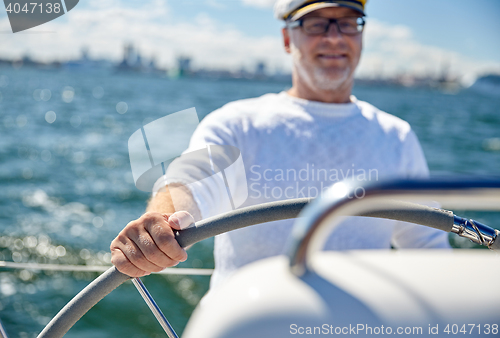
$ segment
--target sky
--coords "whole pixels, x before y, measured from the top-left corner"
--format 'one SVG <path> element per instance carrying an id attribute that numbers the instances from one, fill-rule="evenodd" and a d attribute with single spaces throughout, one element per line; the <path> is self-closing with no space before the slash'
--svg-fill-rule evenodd
<path id="1" fill-rule="evenodd" d="M 258 61 L 265 61 L 270 71 L 290 71 L 291 59 L 283 50 L 281 36 L 282 22 L 273 17 L 273 0 L 82 0 L 76 7 L 65 15 L 45 24 L 26 31 L 12 34 L 4 6 L 0 8 L 0 58 L 17 58 L 27 54 L 40 61 L 78 59 L 83 45 L 89 49 L 91 57 L 111 59 L 117 61 L 122 58 L 124 43 L 134 43 L 145 59 L 155 57 L 163 67 L 173 67 L 178 56 L 183 55 L 193 57 L 193 67 L 221 68 L 253 70 Z M 356 74 L 361 77 L 387 77 L 404 74 L 437 76 L 445 69 L 465 83 L 471 83 L 475 77 L 488 73 L 500 73 L 500 0 L 368 0 L 366 7 L 367 23 L 364 35 L 364 53 Z"/>

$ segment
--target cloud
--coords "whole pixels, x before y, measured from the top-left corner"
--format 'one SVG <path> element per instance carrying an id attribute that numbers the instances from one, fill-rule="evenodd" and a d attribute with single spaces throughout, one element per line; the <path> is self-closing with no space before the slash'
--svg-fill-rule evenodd
<path id="1" fill-rule="evenodd" d="M 238 69 L 242 66 L 253 69 L 258 60 L 265 60 L 271 64 L 282 64 L 287 62 L 279 39 L 275 37 L 248 37 L 235 28 L 215 21 L 208 14 L 200 14 L 189 22 L 172 23 L 172 14 L 165 1 L 146 2 L 140 7 L 129 7 L 111 0 L 112 6 L 104 6 L 98 1 L 92 2 L 87 6 L 67 15 L 65 21 L 57 20 L 50 22 L 39 28 L 40 31 L 51 31 L 55 33 L 35 34 L 36 30 L 31 33 L 6 35 L 0 50 L 0 56 L 14 58 L 28 53 L 37 60 L 49 61 L 54 59 L 65 60 L 77 58 L 83 46 L 88 46 L 92 57 L 110 58 L 116 61 L 120 60 L 123 54 L 123 44 L 131 42 L 140 50 L 144 57 L 158 56 L 159 63 L 171 67 L 179 55 L 185 55 L 193 57 L 194 66 L 205 67 Z M 0 20 L 0 29 L 9 30 L 8 19 Z"/>
<path id="2" fill-rule="evenodd" d="M 264 8 L 273 8 L 276 1 L 277 0 L 242 0 L 242 2 L 243 4 L 251 7 Z"/>
<path id="3" fill-rule="evenodd" d="M 140 51 L 144 59 L 156 56 L 159 65 L 169 67 L 175 66 L 177 56 L 183 55 L 193 57 L 193 67 L 228 68 L 234 70 L 242 68 L 253 69 L 258 61 L 265 61 L 271 70 L 276 68 L 283 70 L 291 69 L 291 58 L 284 52 L 281 39 L 277 32 L 269 32 L 268 36 L 248 36 L 235 27 L 214 19 L 205 12 L 188 21 L 179 22 L 166 1 L 158 0 L 143 2 L 139 6 L 130 7 L 117 0 L 91 0 L 84 6 L 65 15 L 63 20 L 55 20 L 23 34 L 1 34 L 0 57 L 17 58 L 27 53 L 39 60 L 67 60 L 79 57 L 81 48 L 85 46 L 89 48 L 91 57 L 112 59 L 118 62 L 122 57 L 124 43 L 133 43 Z M 472 81 L 476 75 L 488 72 L 500 72 L 500 63 L 492 60 L 479 62 L 443 48 L 423 44 L 417 41 L 408 27 L 401 25 L 392 25 L 370 18 L 364 35 L 364 52 L 357 74 L 364 77 L 383 76 L 387 77 L 402 74 L 438 76 L 443 70 L 448 68 L 452 74 L 460 75 L 463 81 Z M 0 19 L 0 31 L 10 31 L 8 18 L 4 17 Z M 252 4 L 271 6 L 273 1 L 263 0 L 256 1 L 252 0 Z M 53 33 L 37 34 L 36 31 L 52 31 Z"/>
<path id="4" fill-rule="evenodd" d="M 209 6 L 218 9 L 225 9 L 228 7 L 225 4 L 220 2 L 216 0 L 206 0 L 205 3 Z"/>
<path id="5" fill-rule="evenodd" d="M 458 77 L 462 82 L 467 83 L 473 81 L 476 76 L 488 72 L 500 72 L 500 62 L 494 61 L 479 61 L 468 58 L 456 52 L 433 46 L 423 44 L 417 41 L 408 27 L 401 25 L 391 25 L 371 18 L 367 24 L 364 36 L 364 53 L 358 71 L 358 76 L 374 76 L 391 77 L 403 74 L 437 77 L 446 72 L 453 76 Z"/>

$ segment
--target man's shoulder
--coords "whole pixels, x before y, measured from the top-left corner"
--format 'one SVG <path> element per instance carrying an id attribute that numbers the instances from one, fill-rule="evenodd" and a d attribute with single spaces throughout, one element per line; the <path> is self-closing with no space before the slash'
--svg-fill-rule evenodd
<path id="1" fill-rule="evenodd" d="M 276 111 L 280 105 L 280 94 L 269 93 L 258 97 L 238 100 L 230 102 L 208 114 L 200 123 L 200 128 L 205 129 L 223 129 L 227 131 L 231 130 L 241 132 L 241 130 L 249 130 L 250 126 L 260 125 L 259 121 L 264 121 L 269 119 Z"/>
<path id="2" fill-rule="evenodd" d="M 381 128 L 387 132 L 390 131 L 396 131 L 402 136 L 408 134 L 411 130 L 410 124 L 406 121 L 396 116 L 381 110 L 369 103 L 364 101 L 357 100 L 356 103 L 360 109 L 363 116 L 374 123 L 377 123 Z"/>
<path id="3" fill-rule="evenodd" d="M 268 107 L 276 104 L 281 94 L 269 93 L 259 97 L 243 99 L 230 102 L 218 109 L 209 114 L 208 116 L 217 117 L 227 117 L 233 118 L 237 116 L 244 116 L 248 114 L 257 114 Z"/>

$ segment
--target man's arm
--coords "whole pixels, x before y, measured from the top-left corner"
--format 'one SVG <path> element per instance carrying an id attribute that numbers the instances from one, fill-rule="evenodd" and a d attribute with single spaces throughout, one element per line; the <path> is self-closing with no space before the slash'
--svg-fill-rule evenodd
<path id="1" fill-rule="evenodd" d="M 171 184 L 163 189 L 162 189 L 154 196 L 149 200 L 146 212 L 155 212 L 167 214 L 172 214 L 176 212 L 173 200 L 175 199 L 175 204 L 179 210 L 183 210 L 188 212 L 193 216 L 195 221 L 201 220 L 201 215 L 192 195 L 188 188 L 180 184 Z"/>
<path id="2" fill-rule="evenodd" d="M 138 277 L 163 270 L 164 268 L 174 266 L 187 259 L 187 252 L 180 247 L 175 238 L 173 229 L 180 230 L 187 227 L 194 222 L 201 219 L 200 212 L 190 191 L 182 185 L 170 185 L 163 189 L 150 199 L 145 214 L 138 219 L 129 223 L 112 242 L 110 246 L 112 255 L 111 262 L 116 266 L 118 270 L 132 277 Z M 175 206 L 182 211 L 176 211 L 173 200 L 175 200 Z"/>

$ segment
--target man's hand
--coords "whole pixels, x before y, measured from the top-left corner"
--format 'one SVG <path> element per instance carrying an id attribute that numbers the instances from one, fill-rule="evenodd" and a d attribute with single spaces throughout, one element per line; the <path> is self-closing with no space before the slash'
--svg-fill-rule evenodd
<path id="1" fill-rule="evenodd" d="M 185 211 L 180 211 L 173 214 L 162 214 L 155 212 L 147 212 L 137 220 L 130 222 L 111 243 L 110 247 L 112 255 L 111 261 L 117 268 L 121 272 L 132 277 L 139 277 L 163 270 L 164 268 L 174 266 L 187 259 L 187 253 L 177 242 L 174 235 L 174 229 L 179 230 L 184 229 L 194 222 L 193 216 Z"/>

